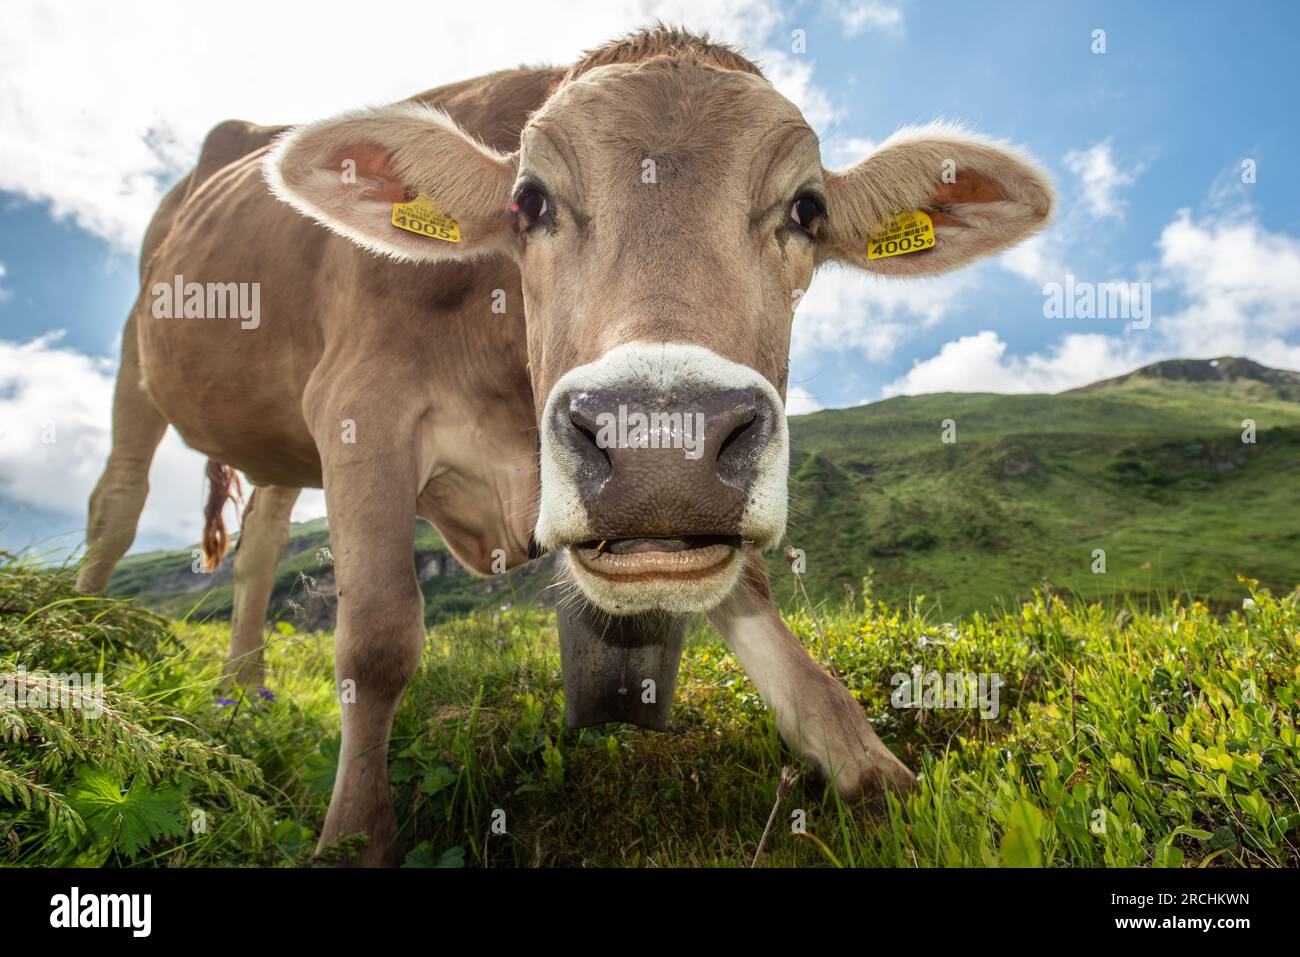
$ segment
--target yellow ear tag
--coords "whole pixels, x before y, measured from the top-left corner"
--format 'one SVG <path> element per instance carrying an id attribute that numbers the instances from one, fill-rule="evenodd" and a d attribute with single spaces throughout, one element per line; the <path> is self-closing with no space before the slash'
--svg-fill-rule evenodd
<path id="1" fill-rule="evenodd" d="M 413 200 L 393 204 L 391 218 L 392 225 L 409 232 L 419 235 L 452 243 L 461 243 L 460 225 L 444 215 L 433 200 L 422 192 Z"/>
<path id="2" fill-rule="evenodd" d="M 883 225 L 880 231 L 869 238 L 867 254 L 870 261 L 932 248 L 937 244 L 933 223 L 929 215 L 920 209 L 898 213 L 892 220 Z"/>

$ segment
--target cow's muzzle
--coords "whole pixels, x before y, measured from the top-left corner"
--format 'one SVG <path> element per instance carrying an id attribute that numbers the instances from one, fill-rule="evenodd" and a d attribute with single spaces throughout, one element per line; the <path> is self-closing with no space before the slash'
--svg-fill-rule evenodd
<path id="1" fill-rule="evenodd" d="M 597 361 L 569 371 L 552 387 L 540 421 L 542 495 L 536 534 L 543 547 L 567 554 L 570 577 L 593 604 L 617 616 L 657 611 L 684 614 L 706 611 L 722 601 L 737 581 L 745 550 L 774 547 L 785 530 L 788 438 L 780 395 L 761 374 L 694 345 L 630 343 L 616 348 Z"/>
<path id="2" fill-rule="evenodd" d="M 675 562 L 690 559 L 695 538 L 738 536 L 763 451 L 776 430 L 781 412 L 766 395 L 755 389 L 698 389 L 633 394 L 613 388 L 575 391 L 555 403 L 554 435 L 567 449 L 577 466 L 577 487 L 593 529 L 603 540 L 635 542 L 637 547 L 611 551 L 609 556 L 651 554 L 655 540 L 667 540 L 666 554 Z M 631 556 L 622 562 L 631 569 L 637 561 Z"/>

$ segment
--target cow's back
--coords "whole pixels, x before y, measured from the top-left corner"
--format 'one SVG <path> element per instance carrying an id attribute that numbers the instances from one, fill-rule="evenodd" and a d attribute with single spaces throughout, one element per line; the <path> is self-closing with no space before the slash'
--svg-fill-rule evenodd
<path id="1" fill-rule="evenodd" d="M 492 288 L 507 288 L 512 302 L 521 303 L 516 266 L 503 260 L 431 265 L 395 263 L 361 249 L 273 198 L 261 176 L 261 161 L 275 136 L 286 129 L 227 120 L 209 133 L 196 167 L 165 198 L 146 235 L 142 259 L 142 294 L 137 310 L 144 383 L 155 403 L 191 447 L 248 472 L 255 482 L 292 486 L 320 486 L 319 456 L 302 408 L 309 379 L 327 365 L 331 349 L 427 364 L 429 381 L 442 381 L 462 394 L 499 394 L 504 387 L 530 417 L 523 321 L 484 323 L 475 304 L 490 304 Z M 411 98 L 443 109 L 466 130 L 499 151 L 513 152 L 528 115 L 541 105 L 564 71 L 523 69 L 498 73 L 430 90 Z M 160 319 L 150 314 L 151 289 L 178 276 L 195 283 L 258 283 L 261 315 L 257 328 L 241 329 L 238 319 Z M 420 332 L 414 348 L 396 348 L 392 340 Z M 485 389 L 472 381 L 477 374 L 492 380 Z"/>
<path id="2" fill-rule="evenodd" d="M 213 128 L 206 136 L 195 168 L 178 181 L 165 196 L 150 223 L 143 241 L 141 253 L 141 268 L 142 278 L 158 248 L 172 227 L 177 212 L 190 198 L 215 172 L 236 161 L 267 146 L 277 135 L 288 128 L 284 126 L 261 126 L 241 120 L 227 120 Z"/>

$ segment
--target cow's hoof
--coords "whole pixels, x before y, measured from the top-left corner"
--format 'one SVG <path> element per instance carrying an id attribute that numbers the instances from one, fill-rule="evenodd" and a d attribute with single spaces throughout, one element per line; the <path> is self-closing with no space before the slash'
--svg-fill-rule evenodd
<path id="1" fill-rule="evenodd" d="M 840 795 L 845 801 L 861 801 L 876 807 L 884 808 L 886 793 L 901 798 L 917 788 L 916 776 L 902 762 L 880 744 L 878 751 L 864 751 L 864 764 L 856 769 L 856 773 L 837 775 L 835 784 Z"/>
<path id="2" fill-rule="evenodd" d="M 360 868 L 376 867 L 398 867 L 403 861 L 403 851 L 396 840 L 390 839 L 376 842 L 368 839 L 365 833 L 349 834 L 328 842 L 323 834 L 314 855 L 315 866 L 324 867 Z"/>
<path id="3" fill-rule="evenodd" d="M 829 771 L 820 757 L 808 756 L 807 761 L 809 779 L 828 788 L 834 787 L 841 799 L 847 802 L 866 804 L 875 809 L 884 809 L 886 793 L 901 798 L 915 789 L 917 785 L 915 774 L 877 741 L 875 750 L 864 749 L 851 754 L 842 754 L 840 760 L 834 762 L 833 769 Z"/>

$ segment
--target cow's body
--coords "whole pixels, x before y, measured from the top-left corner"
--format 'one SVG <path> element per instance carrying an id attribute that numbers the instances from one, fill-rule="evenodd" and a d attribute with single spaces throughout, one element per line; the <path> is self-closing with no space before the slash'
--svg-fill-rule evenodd
<path id="1" fill-rule="evenodd" d="M 168 423 L 213 460 L 244 471 L 257 488 L 241 522 L 228 676 L 246 685 L 258 682 L 267 602 L 299 489 L 325 488 L 339 601 L 336 653 L 343 731 L 339 768 L 320 846 L 364 831 L 363 863 L 391 862 L 398 846 L 386 775 L 390 725 L 424 646 L 423 603 L 411 558 L 417 516 L 434 523 L 462 563 L 485 575 L 527 561 L 537 545 L 560 553 L 570 589 L 558 615 L 568 716 L 573 725 L 615 720 L 665 727 L 687 615 L 706 612 L 774 712 L 782 738 L 847 798 L 909 788 L 913 776 L 881 743 L 851 693 L 813 661 L 783 623 L 771 600 L 760 554 L 784 536 L 788 445 L 784 406 L 792 311 L 819 263 L 832 260 L 891 275 L 937 274 L 1006 247 L 1046 223 L 1052 196 L 1043 176 L 1014 149 L 943 127 L 901 132 L 850 171 L 823 170 L 817 138 L 798 111 L 734 50 L 687 33 L 659 27 L 596 49 L 568 70 L 520 69 L 440 88 L 405 102 L 288 131 L 229 121 L 213 130 L 195 170 L 167 196 L 145 239 L 141 295 L 126 326 L 113 412 L 114 450 L 91 500 L 87 558 L 77 584 L 97 592 L 131 542 L 146 493 L 149 463 Z M 179 283 L 258 283 L 256 318 L 161 318 L 154 307 Z M 863 250 L 879 225 L 908 210 L 923 210 L 934 223 L 934 242 L 912 255 L 869 262 Z M 696 422 L 692 455 L 671 444 L 672 428 L 611 443 L 601 419 L 628 412 Z M 419 192 L 459 225 L 460 242 L 399 230 L 389 217 Z"/>
<path id="2" fill-rule="evenodd" d="M 387 393 L 392 401 L 377 407 L 416 420 L 426 417 L 432 477 L 420 495 L 419 514 L 437 526 L 460 561 L 478 572 L 490 573 L 493 550 L 504 549 L 510 566 L 526 560 L 536 494 L 536 435 L 517 268 L 503 260 L 413 266 L 381 259 L 303 218 L 268 193 L 260 171 L 266 145 L 285 128 L 255 127 L 232 120 L 210 134 L 198 167 L 164 204 L 147 241 L 137 322 L 143 383 L 155 406 L 191 447 L 244 472 L 254 484 L 296 488 L 323 486 L 320 458 L 309 419 L 315 409 L 348 406 L 347 393 Z M 558 79 L 558 71 L 519 70 L 440 88 L 413 98 L 443 108 L 465 128 L 504 151 Z M 177 274 L 186 280 L 260 282 L 260 324 L 235 333 L 236 319 L 155 319 L 150 313 L 154 283 L 172 284 Z M 354 420 L 358 443 L 375 423 Z M 343 421 L 319 425 L 343 433 Z M 491 311 L 494 301 L 505 303 L 505 314 Z"/>

